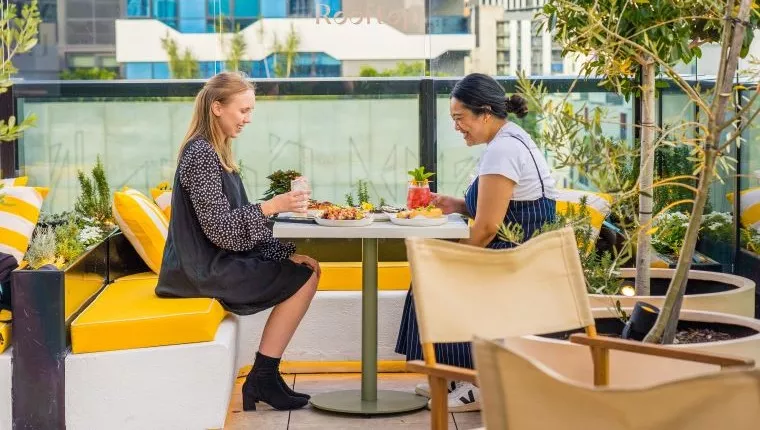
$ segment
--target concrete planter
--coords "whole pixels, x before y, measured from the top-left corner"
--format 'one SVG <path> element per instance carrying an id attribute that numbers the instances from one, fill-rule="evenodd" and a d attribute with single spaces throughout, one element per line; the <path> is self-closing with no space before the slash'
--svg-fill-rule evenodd
<path id="1" fill-rule="evenodd" d="M 682 308 L 688 310 L 698 310 L 722 313 L 748 317 L 755 317 L 755 282 L 750 279 L 739 276 L 723 273 L 705 271 L 691 270 L 689 274 L 689 281 Z M 619 300 L 623 308 L 632 308 L 637 301 L 643 301 L 658 307 L 662 306 L 670 279 L 675 274 L 675 269 L 651 269 L 652 287 L 653 296 L 632 296 L 616 295 L 608 296 L 596 294 L 589 294 L 592 308 L 602 308 L 613 307 L 615 302 Z M 633 284 L 635 277 L 635 269 L 631 268 L 621 269 L 621 276 Z"/>
<path id="2" fill-rule="evenodd" d="M 619 351 L 610 351 L 610 385 L 629 388 L 636 387 L 645 387 L 650 385 L 720 370 L 718 366 L 709 365 L 679 360 L 662 358 Z M 520 349 L 540 359 L 544 364 L 565 376 L 577 381 L 592 384 L 593 370 L 589 350 L 586 346 L 572 344 L 554 334 L 553 337 L 537 336 L 527 336 L 520 339 L 517 345 Z M 755 359 L 756 366 L 760 363 L 760 321 L 752 318 L 711 312 L 683 310 L 680 317 L 682 321 L 727 324 L 740 331 L 744 331 L 748 336 L 731 340 L 714 342 L 676 345 L 669 347 L 714 352 Z M 609 309 L 594 309 L 593 313 L 597 321 L 617 316 Z M 629 314 L 631 309 L 625 309 Z"/>

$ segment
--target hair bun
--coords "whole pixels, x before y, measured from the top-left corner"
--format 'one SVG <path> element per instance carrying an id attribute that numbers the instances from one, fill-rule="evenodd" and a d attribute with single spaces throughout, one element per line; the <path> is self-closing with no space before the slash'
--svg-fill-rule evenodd
<path id="1" fill-rule="evenodd" d="M 505 100 L 506 112 L 515 114 L 518 118 L 522 118 L 526 116 L 528 112 L 528 107 L 527 102 L 524 98 L 520 96 L 515 94 Z"/>

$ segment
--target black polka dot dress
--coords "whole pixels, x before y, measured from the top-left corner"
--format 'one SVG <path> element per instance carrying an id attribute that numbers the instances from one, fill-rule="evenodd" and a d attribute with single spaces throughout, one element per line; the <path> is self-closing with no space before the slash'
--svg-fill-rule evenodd
<path id="1" fill-rule="evenodd" d="M 224 170 L 218 157 L 210 143 L 203 139 L 195 139 L 187 145 L 180 156 L 172 193 L 172 213 L 156 293 L 159 297 L 206 297 L 218 299 L 226 309 L 239 315 L 253 314 L 277 305 L 290 297 L 304 285 L 313 273 L 309 267 L 292 262 L 289 258 L 295 251 L 295 244 L 282 242 L 275 238 L 259 204 L 249 203 L 240 175 Z"/>

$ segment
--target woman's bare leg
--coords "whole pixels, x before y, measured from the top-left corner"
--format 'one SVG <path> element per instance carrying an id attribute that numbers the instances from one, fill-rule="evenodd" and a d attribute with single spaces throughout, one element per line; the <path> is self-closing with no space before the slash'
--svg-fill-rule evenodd
<path id="1" fill-rule="evenodd" d="M 319 279 L 316 271 L 303 286 L 292 296 L 288 299 L 274 307 L 265 325 L 259 347 L 259 352 L 269 357 L 280 358 L 291 339 L 300 322 L 307 311 L 316 292 Z"/>

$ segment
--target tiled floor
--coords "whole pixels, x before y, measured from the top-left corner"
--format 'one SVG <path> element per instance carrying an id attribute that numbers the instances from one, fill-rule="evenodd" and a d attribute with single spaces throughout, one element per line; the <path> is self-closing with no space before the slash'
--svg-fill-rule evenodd
<path id="1" fill-rule="evenodd" d="M 226 423 L 225 429 L 234 430 L 264 429 L 268 430 L 325 429 L 339 429 L 386 430 L 399 428 L 405 430 L 430 428 L 430 415 L 427 409 L 412 413 L 389 416 L 368 418 L 328 413 L 309 407 L 295 411 L 277 411 L 262 403 L 257 404 L 257 411 L 243 412 L 240 390 L 244 378 L 239 378 L 234 391 Z M 346 389 L 360 389 L 360 374 L 331 374 L 309 375 L 285 375 L 286 382 L 292 384 L 295 390 L 311 394 Z M 425 381 L 424 377 L 414 374 L 381 374 L 379 378 L 378 389 L 389 389 L 413 392 L 415 385 Z M 450 414 L 449 429 L 465 430 L 482 427 L 480 413 L 476 412 Z"/>

